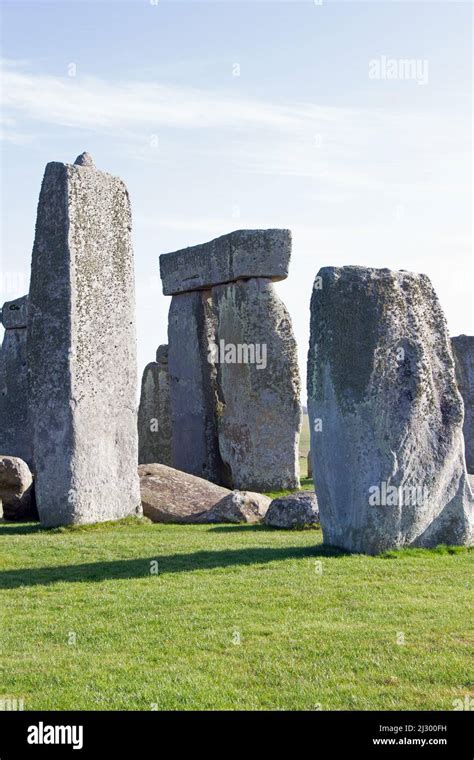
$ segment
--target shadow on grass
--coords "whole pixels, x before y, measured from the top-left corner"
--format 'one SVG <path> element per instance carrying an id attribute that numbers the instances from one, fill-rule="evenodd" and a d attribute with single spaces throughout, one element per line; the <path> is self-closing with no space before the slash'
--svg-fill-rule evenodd
<path id="1" fill-rule="evenodd" d="M 114 561 L 10 570 L 0 572 L 0 589 L 8 589 L 65 582 L 86 582 L 119 579 L 144 578 L 154 575 L 163 575 L 238 566 L 245 566 L 283 560 L 324 557 L 344 557 L 347 553 L 329 546 L 312 547 L 255 548 L 215 551 L 202 551 L 186 554 L 162 555 L 133 559 L 122 559 Z"/>

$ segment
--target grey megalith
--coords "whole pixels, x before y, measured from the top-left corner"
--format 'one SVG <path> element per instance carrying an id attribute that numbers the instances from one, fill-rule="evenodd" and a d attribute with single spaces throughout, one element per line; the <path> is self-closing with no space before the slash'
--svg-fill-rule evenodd
<path id="1" fill-rule="evenodd" d="M 31 469 L 33 462 L 33 452 L 31 432 L 29 421 L 27 390 L 27 325 L 28 295 L 8 302 L 3 305 L 1 320 L 5 329 L 3 341 L 0 351 L 0 454 L 19 458 L 25 461 Z"/>
<path id="2" fill-rule="evenodd" d="M 131 238 L 131 212 L 127 189 L 121 179 L 98 171 L 88 159 L 85 166 L 51 162 L 46 167 L 39 200 L 32 260 L 27 344 L 29 393 L 35 457 L 36 494 L 40 521 L 47 526 L 97 522 L 142 514 L 137 470 L 138 448 L 136 413 L 136 351 L 133 258 Z"/>
<path id="3" fill-rule="evenodd" d="M 212 310 L 211 295 L 209 291 L 196 291 L 172 296 L 168 324 L 169 368 L 172 423 L 172 459 L 174 468 L 209 480 L 218 484 L 227 483 L 219 452 L 217 422 L 217 397 L 216 370 L 209 358 L 215 339 L 215 320 Z"/>
<path id="4" fill-rule="evenodd" d="M 316 278 L 311 303 L 311 331 L 308 361 L 308 399 L 314 476 L 324 542 L 353 551 L 374 554 L 387 549 L 407 546 L 432 547 L 438 544 L 467 544 L 471 539 L 472 501 L 464 459 L 462 433 L 463 405 L 455 380 L 453 356 L 443 313 L 428 277 L 403 271 L 348 266 L 322 268 Z"/>
<path id="5" fill-rule="evenodd" d="M 207 289 L 212 286 L 241 279 L 256 278 L 262 277 L 276 281 L 285 279 L 288 275 L 288 270 L 291 253 L 291 234 L 289 230 L 281 229 L 269 229 L 267 230 L 237 230 L 206 243 L 169 253 L 160 255 L 160 272 L 163 284 L 163 294 L 170 295 L 196 290 Z"/>
<path id="6" fill-rule="evenodd" d="M 297 450 L 301 418 L 296 350 L 289 314 L 275 292 L 272 283 L 287 276 L 291 250 L 291 233 L 287 230 L 239 230 L 205 244 L 160 256 L 160 267 L 164 293 L 174 293 L 170 307 L 168 333 L 174 467 L 234 488 L 249 490 L 299 487 L 299 474 Z M 222 360 L 220 346 L 229 342 L 238 351 L 250 352 L 248 360 Z M 257 345 L 265 349 L 269 362 L 266 368 L 258 367 L 250 355 Z"/>
<path id="7" fill-rule="evenodd" d="M 465 456 L 467 469 L 468 473 L 474 473 L 474 336 L 460 335 L 451 339 L 455 363 L 456 376 L 458 387 L 464 402 L 464 414 L 463 431 L 465 447 Z"/>
<path id="8" fill-rule="evenodd" d="M 301 423 L 300 388 L 296 341 L 293 335 L 289 313 L 277 294 L 271 281 L 259 278 L 218 286 L 212 289 L 212 298 L 217 321 L 215 359 L 219 392 L 218 438 L 221 458 L 230 472 L 233 488 L 257 491 L 267 491 L 299 488 L 298 440 Z"/>
<path id="9" fill-rule="evenodd" d="M 160 345 L 157 351 L 156 361 L 148 364 L 143 373 L 141 388 L 140 403 L 138 413 L 139 464 L 160 463 L 168 466 L 172 466 L 170 388 L 168 365 L 168 345 Z"/>

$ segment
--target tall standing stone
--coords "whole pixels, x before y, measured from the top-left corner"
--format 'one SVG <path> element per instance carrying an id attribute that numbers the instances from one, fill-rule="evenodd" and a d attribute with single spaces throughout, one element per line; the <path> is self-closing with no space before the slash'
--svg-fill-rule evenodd
<path id="1" fill-rule="evenodd" d="M 41 522 L 49 526 L 110 520 L 141 513 L 137 462 L 135 306 L 130 204 L 127 189 L 120 179 L 96 170 L 89 156 L 83 154 L 74 165 L 53 162 L 47 165 L 40 194 L 32 261 L 27 347 L 30 406 L 34 443 L 37 504 Z"/>
<path id="2" fill-rule="evenodd" d="M 32 439 L 28 411 L 27 386 L 27 352 L 26 354 L 28 295 L 8 302 L 3 305 L 1 320 L 5 329 L 3 341 L 0 351 L 0 454 L 23 459 L 31 468 L 33 461 Z"/>
<path id="3" fill-rule="evenodd" d="M 157 351 L 156 361 L 148 364 L 145 368 L 142 379 L 140 403 L 138 414 L 139 464 L 158 463 L 172 466 L 172 452 L 171 448 L 172 440 L 170 398 L 170 388 L 168 366 L 168 345 L 160 345 Z"/>
<path id="4" fill-rule="evenodd" d="M 214 287 L 212 293 L 214 308 L 217 318 L 215 361 L 217 370 L 220 405 L 218 420 L 219 451 L 222 459 L 229 469 L 233 488 L 256 491 L 267 491 L 299 488 L 299 466 L 298 441 L 301 422 L 300 385 L 296 345 L 288 312 L 276 293 L 273 283 L 267 279 L 257 278 Z"/>
<path id="5" fill-rule="evenodd" d="M 373 554 L 386 549 L 407 546 L 430 547 L 440 544 L 465 544 L 471 540 L 472 506 L 463 453 L 462 429 L 463 405 L 455 380 L 453 359 L 444 316 L 428 277 L 403 271 L 397 272 L 349 266 L 322 268 L 316 279 L 311 302 L 311 332 L 308 362 L 308 396 L 314 476 L 325 542 L 353 551 Z"/>
<path id="6" fill-rule="evenodd" d="M 474 473 L 474 336 L 461 335 L 451 339 L 455 362 L 456 376 L 459 389 L 464 402 L 464 416 L 463 431 L 465 447 L 465 452 L 466 464 L 468 473 Z"/>
<path id="7" fill-rule="evenodd" d="M 217 422 L 218 406 L 217 374 L 210 358 L 215 340 L 215 320 L 209 291 L 194 291 L 173 296 L 170 306 L 168 328 L 170 392 L 172 415 L 172 451 L 173 467 L 209 480 L 217 484 L 227 483 L 219 450 Z"/>

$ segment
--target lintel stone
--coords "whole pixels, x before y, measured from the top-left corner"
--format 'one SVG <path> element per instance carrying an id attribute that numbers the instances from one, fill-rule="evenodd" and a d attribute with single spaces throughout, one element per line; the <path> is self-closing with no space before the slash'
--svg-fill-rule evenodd
<path id="1" fill-rule="evenodd" d="M 286 229 L 268 229 L 266 230 L 237 230 L 206 243 L 169 253 L 160 255 L 160 270 L 164 295 L 173 295 L 185 292 L 208 289 L 212 286 L 249 278 L 266 278 L 276 282 L 287 278 L 291 251 L 291 231 Z"/>

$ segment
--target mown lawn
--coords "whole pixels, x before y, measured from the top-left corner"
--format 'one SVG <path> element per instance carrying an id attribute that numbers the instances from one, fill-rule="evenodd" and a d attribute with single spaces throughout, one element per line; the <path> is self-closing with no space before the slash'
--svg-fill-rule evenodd
<path id="1" fill-rule="evenodd" d="M 472 552 L 465 550 L 406 550 L 377 558 L 339 553 L 321 546 L 321 531 L 289 532 L 250 526 L 172 526 L 132 520 L 113 525 L 48 531 L 31 524 L 1 524 L 1 696 L 25 699 L 25 709 L 304 709 L 453 709 L 452 700 L 474 694 L 472 686 Z"/>

